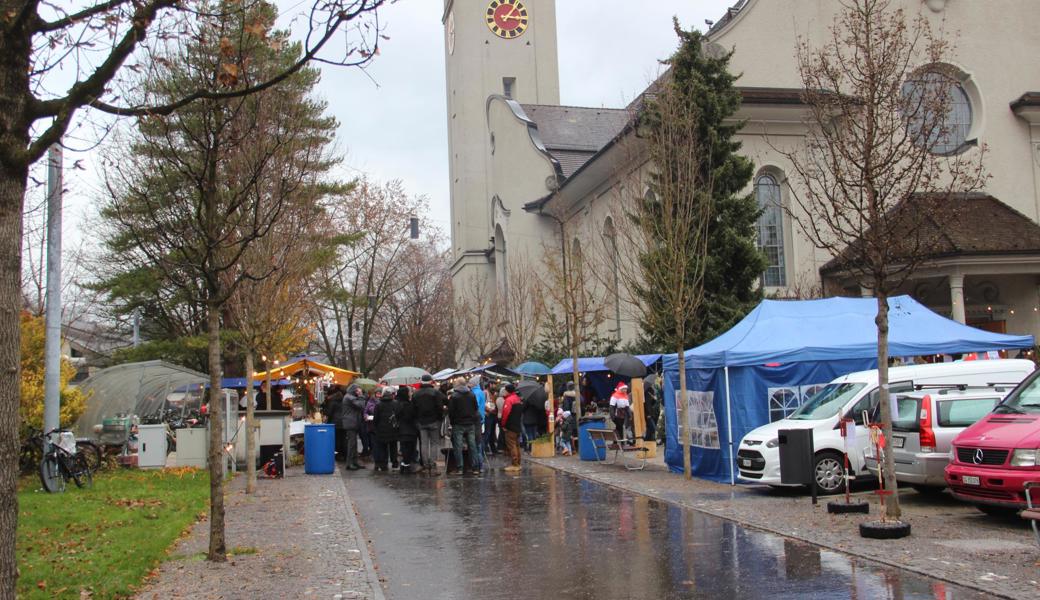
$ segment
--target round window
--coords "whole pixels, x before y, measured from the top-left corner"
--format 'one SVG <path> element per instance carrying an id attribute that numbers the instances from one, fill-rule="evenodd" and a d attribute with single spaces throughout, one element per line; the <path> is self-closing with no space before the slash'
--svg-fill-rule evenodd
<path id="1" fill-rule="evenodd" d="M 961 83 L 949 75 L 933 71 L 925 72 L 904 84 L 903 89 L 905 103 L 904 112 L 908 115 L 909 125 L 917 140 L 934 154 L 943 155 L 955 154 L 965 150 L 972 123 L 972 106 L 968 95 Z"/>

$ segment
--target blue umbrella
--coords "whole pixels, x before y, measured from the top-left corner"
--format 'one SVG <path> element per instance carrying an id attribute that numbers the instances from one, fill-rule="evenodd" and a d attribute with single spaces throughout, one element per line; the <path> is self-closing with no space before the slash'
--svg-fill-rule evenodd
<path id="1" fill-rule="evenodd" d="M 521 364 L 513 370 L 521 375 L 534 376 L 543 376 L 551 374 L 551 369 L 547 366 L 538 362 L 529 361 Z"/>

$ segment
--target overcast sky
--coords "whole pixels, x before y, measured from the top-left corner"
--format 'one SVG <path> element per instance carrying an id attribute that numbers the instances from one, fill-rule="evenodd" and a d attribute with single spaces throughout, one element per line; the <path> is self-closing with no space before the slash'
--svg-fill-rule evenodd
<path id="1" fill-rule="evenodd" d="M 444 37 L 442 24 L 443 0 L 400 0 L 381 9 L 380 18 L 390 39 L 382 42 L 380 55 L 365 70 L 326 66 L 316 93 L 329 103 L 328 110 L 340 123 L 337 139 L 338 151 L 346 158 L 341 176 L 346 179 L 365 173 L 378 181 L 401 179 L 410 194 L 427 196 L 430 203 L 430 220 L 448 235 L 449 221 L 447 126 L 445 103 Z M 676 46 L 671 17 L 678 16 L 684 27 L 705 28 L 705 19 L 717 20 L 734 0 L 648 0 L 637 3 L 627 0 L 557 0 L 557 16 L 561 102 L 566 105 L 621 107 L 641 92 L 658 71 L 658 61 L 670 55 Z M 66 159 L 66 237 L 72 243 L 91 228 L 87 224 L 95 212 L 100 178 L 94 152 L 68 152 Z M 286 22 L 311 0 L 278 0 Z M 78 148 L 90 147 L 90 130 L 74 130 L 68 142 Z M 72 161 L 83 160 L 84 170 L 71 169 Z M 42 202 L 42 189 L 35 192 Z"/>
<path id="2" fill-rule="evenodd" d="M 346 154 L 347 174 L 364 172 L 380 180 L 401 179 L 410 193 L 428 195 L 431 206 L 430 218 L 447 232 L 449 221 L 447 126 L 445 107 L 444 35 L 440 20 L 443 10 L 443 0 L 402 0 L 383 9 L 381 17 L 390 40 L 383 42 L 380 54 L 364 74 L 354 70 L 325 67 L 319 91 L 340 123 L 338 135 L 339 149 Z M 704 29 L 704 19 L 717 20 L 733 0 L 655 0 L 636 3 L 629 0 L 557 0 L 561 102 L 566 105 L 621 107 L 641 91 L 657 71 L 658 60 L 669 56 L 676 46 L 671 17 L 678 16 L 683 26 Z"/>

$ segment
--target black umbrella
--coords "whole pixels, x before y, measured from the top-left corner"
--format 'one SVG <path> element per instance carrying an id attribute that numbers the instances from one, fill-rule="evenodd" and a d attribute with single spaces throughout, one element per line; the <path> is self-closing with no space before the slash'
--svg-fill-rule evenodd
<path id="1" fill-rule="evenodd" d="M 619 376 L 633 378 L 643 378 L 647 373 L 647 369 L 643 362 L 638 358 L 632 355 L 625 353 L 616 353 L 606 357 L 604 363 L 607 368 Z"/>
<path id="2" fill-rule="evenodd" d="M 544 405 L 548 398 L 544 384 L 534 381 L 526 380 L 518 383 L 516 387 L 517 392 L 525 404 L 532 404 L 540 402 Z"/>

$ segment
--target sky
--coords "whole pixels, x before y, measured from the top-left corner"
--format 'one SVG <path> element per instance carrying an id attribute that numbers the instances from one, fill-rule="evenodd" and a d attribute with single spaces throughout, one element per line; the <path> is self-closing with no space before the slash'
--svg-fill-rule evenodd
<path id="1" fill-rule="evenodd" d="M 380 18 L 390 39 L 382 42 L 381 53 L 363 74 L 356 69 L 325 67 L 317 92 L 329 102 L 329 112 L 339 120 L 338 149 L 345 154 L 344 176 L 367 175 L 377 180 L 401 179 L 409 193 L 427 195 L 431 207 L 429 219 L 447 232 L 449 225 L 448 159 L 443 27 L 441 23 L 443 0 L 401 0 L 382 9 Z M 659 60 L 671 55 L 677 44 L 671 17 L 678 16 L 683 26 L 705 30 L 705 19 L 718 20 L 734 0 L 558 0 L 556 4 L 562 105 L 621 107 L 642 91 L 657 72 Z"/>
<path id="2" fill-rule="evenodd" d="M 328 102 L 328 112 L 339 120 L 335 148 L 345 158 L 339 176 L 347 180 L 364 174 L 377 181 L 401 180 L 409 194 L 427 196 L 430 208 L 427 219 L 449 235 L 448 157 L 443 25 L 441 21 L 444 0 L 398 0 L 380 9 L 380 20 L 388 40 L 382 40 L 380 54 L 364 69 L 321 65 L 322 78 L 314 93 Z M 705 19 L 718 20 L 733 0 L 556 0 L 561 103 L 575 106 L 622 107 L 643 90 L 658 71 L 660 60 L 669 56 L 677 45 L 671 18 L 676 15 L 684 27 L 705 30 Z M 91 246 L 90 231 L 102 179 L 96 151 L 66 152 L 65 238 L 75 245 L 80 239 Z M 281 26 L 288 25 L 312 0 L 278 0 L 282 13 Z M 91 148 L 94 137 L 88 128 L 70 131 L 69 146 Z M 35 194 L 42 202 L 42 189 Z M 82 168 L 71 167 L 77 160 Z"/>

